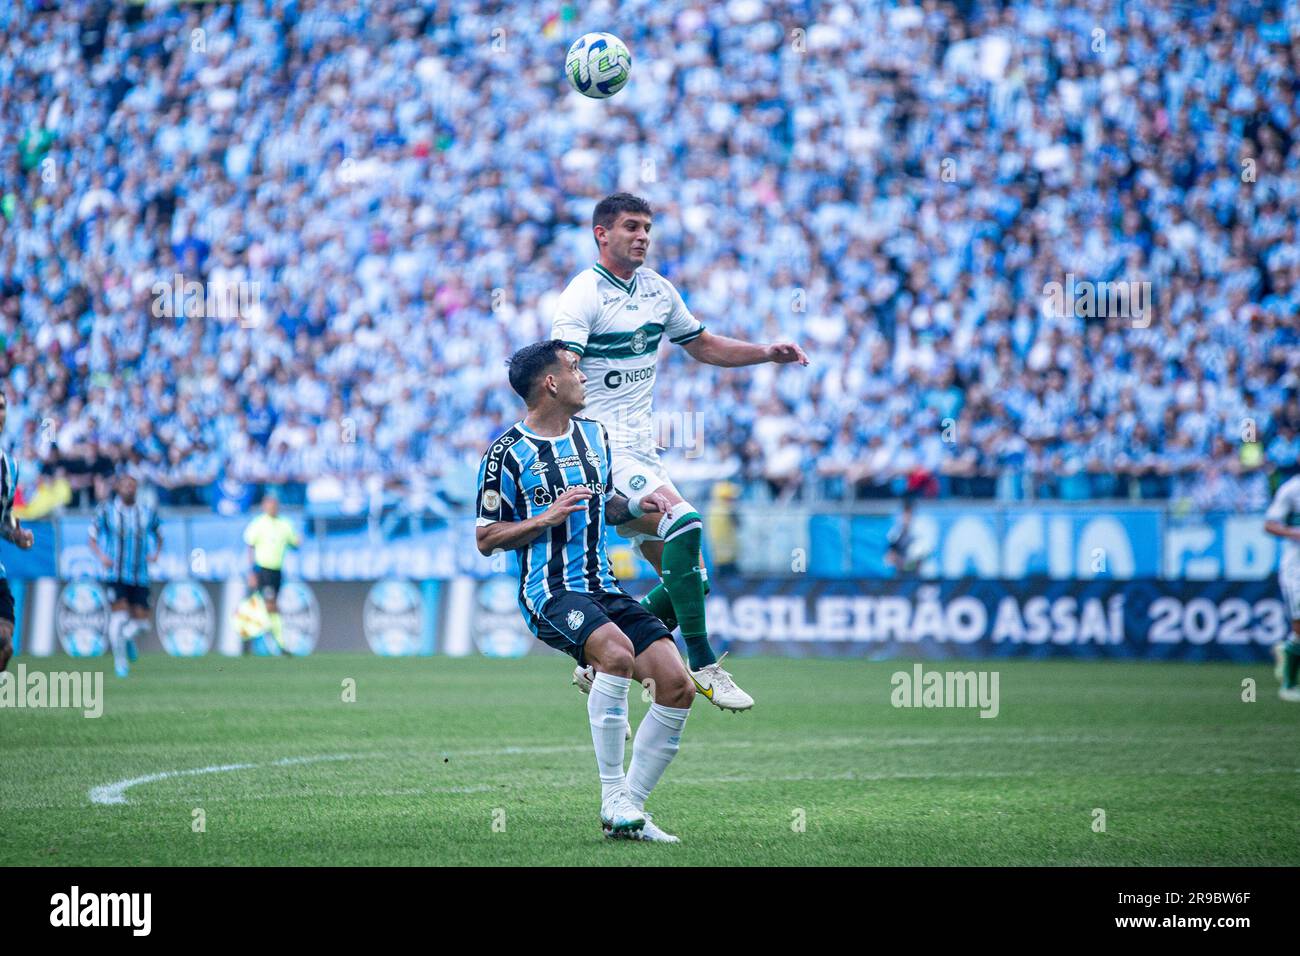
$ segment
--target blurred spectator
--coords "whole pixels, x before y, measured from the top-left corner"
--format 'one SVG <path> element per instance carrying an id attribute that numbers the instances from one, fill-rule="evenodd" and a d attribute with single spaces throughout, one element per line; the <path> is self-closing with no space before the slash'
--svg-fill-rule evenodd
<path id="1" fill-rule="evenodd" d="M 0 124 L 15 134 L 0 144 L 0 366 L 15 395 L 5 441 L 46 476 L 65 474 L 74 505 L 90 506 L 122 464 L 158 485 L 163 503 L 233 508 L 255 484 L 280 485 L 284 501 L 360 510 L 398 501 L 464 508 L 482 444 L 518 414 L 500 360 L 548 331 L 557 293 L 593 257 L 589 213 L 599 196 L 624 188 L 646 195 L 657 211 L 651 263 L 681 287 L 693 311 L 719 333 L 800 339 L 814 362 L 802 375 L 703 368 L 664 347 L 657 406 L 702 419 L 701 456 L 674 447 L 668 462 L 778 498 L 899 496 L 920 472 L 941 496 L 1190 498 L 1252 508 L 1266 471 L 1294 468 L 1300 423 L 1300 140 L 1295 133 L 1300 14 L 1277 0 L 1197 9 L 1170 4 L 1014 2 L 625 3 L 618 7 L 638 69 L 620 96 L 598 103 L 568 92 L 559 65 L 573 35 L 607 26 L 603 7 L 584 14 L 537 4 L 251 0 L 237 5 L 18 3 L 0 8 Z M 1147 282 L 1152 301 L 1143 315 L 1116 308 L 1107 288 L 1137 295 Z M 481 38 L 496 24 L 511 38 L 508 61 Z M 1058 304 L 1051 285 L 1099 292 Z M 787 42 L 791 23 L 806 27 L 806 45 Z M 1116 25 L 1098 49 L 1096 25 Z"/>
<path id="2" fill-rule="evenodd" d="M 716 573 L 725 575 L 736 572 L 739 553 L 735 501 L 740 493 L 739 487 L 731 481 L 720 481 L 713 484 L 707 522 L 707 538 L 713 567 Z"/>

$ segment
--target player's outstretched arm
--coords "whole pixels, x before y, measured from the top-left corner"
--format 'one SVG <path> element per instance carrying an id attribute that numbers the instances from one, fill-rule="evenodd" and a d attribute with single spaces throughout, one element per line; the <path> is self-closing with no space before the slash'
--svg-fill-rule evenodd
<path id="1" fill-rule="evenodd" d="M 587 500 L 592 497 L 592 491 L 585 487 L 575 487 L 564 493 L 543 513 L 521 521 L 498 521 L 476 528 L 476 544 L 481 554 L 487 556 L 499 550 L 513 550 L 523 547 L 532 541 L 546 529 L 563 523 L 572 514 L 586 510 Z"/>
<path id="2" fill-rule="evenodd" d="M 706 330 L 682 347 L 700 363 L 724 367 L 738 367 L 767 363 L 784 364 L 796 362 L 806 367 L 810 362 L 802 349 L 794 342 L 782 342 L 765 345 L 756 344 L 713 334 Z"/>
<path id="3" fill-rule="evenodd" d="M 1278 521 L 1269 520 L 1265 522 L 1264 527 L 1265 532 L 1276 536 L 1290 539 L 1300 541 L 1300 527 L 1290 527 Z"/>
<path id="4" fill-rule="evenodd" d="M 620 525 L 648 513 L 666 513 L 672 505 L 665 496 L 658 492 L 652 492 L 640 498 L 635 507 L 631 501 L 620 494 L 614 493 L 608 496 L 605 502 L 604 514 L 606 522 L 612 525 Z"/>

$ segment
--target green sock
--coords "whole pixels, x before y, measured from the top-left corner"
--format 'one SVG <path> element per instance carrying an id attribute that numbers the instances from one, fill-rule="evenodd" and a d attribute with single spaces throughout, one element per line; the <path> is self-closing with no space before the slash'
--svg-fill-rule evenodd
<path id="1" fill-rule="evenodd" d="M 676 629 L 678 622 L 673 609 L 672 601 L 664 584 L 660 583 L 639 601 L 641 605 L 661 620 L 665 627 L 671 632 Z"/>
<path id="2" fill-rule="evenodd" d="M 678 622 L 671 600 L 666 587 L 661 583 L 640 600 L 640 604 L 647 610 L 659 618 L 666 628 L 671 632 L 677 628 Z M 704 592 L 706 597 L 710 590 L 709 580 L 704 578 Z"/>
<path id="3" fill-rule="evenodd" d="M 1294 688 L 1297 683 L 1297 677 L 1300 670 L 1300 641 L 1295 638 L 1289 638 L 1284 645 L 1284 659 L 1283 688 Z"/>
<path id="4" fill-rule="evenodd" d="M 698 513 L 688 511 L 664 534 L 665 542 L 662 558 L 662 585 L 666 590 L 679 623 L 687 650 L 690 669 L 697 670 L 717 661 L 708 640 L 705 618 L 705 584 L 700 568 L 702 525 Z"/>

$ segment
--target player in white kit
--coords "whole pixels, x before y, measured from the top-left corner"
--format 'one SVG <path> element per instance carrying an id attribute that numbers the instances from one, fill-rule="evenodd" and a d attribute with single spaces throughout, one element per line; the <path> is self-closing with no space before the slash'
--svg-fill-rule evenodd
<path id="1" fill-rule="evenodd" d="M 647 202 L 624 192 L 601 199 L 593 213 L 593 234 L 599 250 L 599 262 L 572 279 L 560 297 L 551 333 L 581 358 L 581 369 L 588 381 L 585 415 L 604 423 L 612 442 L 612 478 L 616 490 L 634 503 L 656 489 L 668 495 L 673 507 L 665 514 L 649 514 L 619 527 L 661 575 L 662 582 L 640 602 L 672 629 L 680 624 L 693 679 L 700 693 L 721 709 L 736 711 L 752 708 L 753 701 L 721 666 L 709 643 L 704 611 L 708 582 L 701 558 L 702 522 L 697 510 L 682 497 L 660 463 L 653 419 L 653 397 L 659 344 L 665 338 L 702 363 L 728 368 L 766 363 L 808 365 L 808 358 L 795 343 L 754 344 L 709 333 L 692 314 L 672 283 L 645 265 L 653 214 Z M 573 680 L 584 692 L 589 686 L 588 676 L 578 669 Z"/>
<path id="2" fill-rule="evenodd" d="M 1265 531 L 1283 539 L 1281 560 L 1279 570 L 1279 581 L 1286 610 L 1291 622 L 1292 631 L 1287 640 L 1279 643 L 1282 686 L 1278 694 L 1285 701 L 1300 702 L 1300 686 L 1296 685 L 1300 669 L 1300 475 L 1295 475 L 1280 485 L 1265 515 Z"/>

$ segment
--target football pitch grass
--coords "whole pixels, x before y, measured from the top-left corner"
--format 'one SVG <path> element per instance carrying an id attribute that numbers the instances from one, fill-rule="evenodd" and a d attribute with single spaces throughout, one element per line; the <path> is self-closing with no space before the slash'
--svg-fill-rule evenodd
<path id="1" fill-rule="evenodd" d="M 176 659 L 146 654 L 125 682 L 114 678 L 109 660 L 14 659 L 42 672 L 104 669 L 104 714 L 93 720 L 74 710 L 0 710 L 0 865 L 998 865 L 1294 865 L 1299 861 L 1300 707 L 1279 702 L 1270 666 L 1103 662 L 927 662 L 926 669 L 998 671 L 1001 711 L 989 720 L 973 709 L 896 709 L 890 702 L 892 673 L 911 670 L 911 661 L 729 658 L 732 672 L 759 703 L 747 715 L 724 714 L 699 698 L 685 729 L 681 752 L 648 804 L 658 823 L 684 841 L 676 846 L 606 841 L 599 834 L 596 772 L 583 697 L 570 685 L 567 658 L 548 655 L 508 661 L 324 654 L 304 659 Z M 631 707 L 634 728 L 647 706 L 634 686 Z M 1242 702 L 1242 681 L 1256 680 L 1258 701 Z M 342 700 L 348 679 L 355 681 L 355 703 Z"/>

